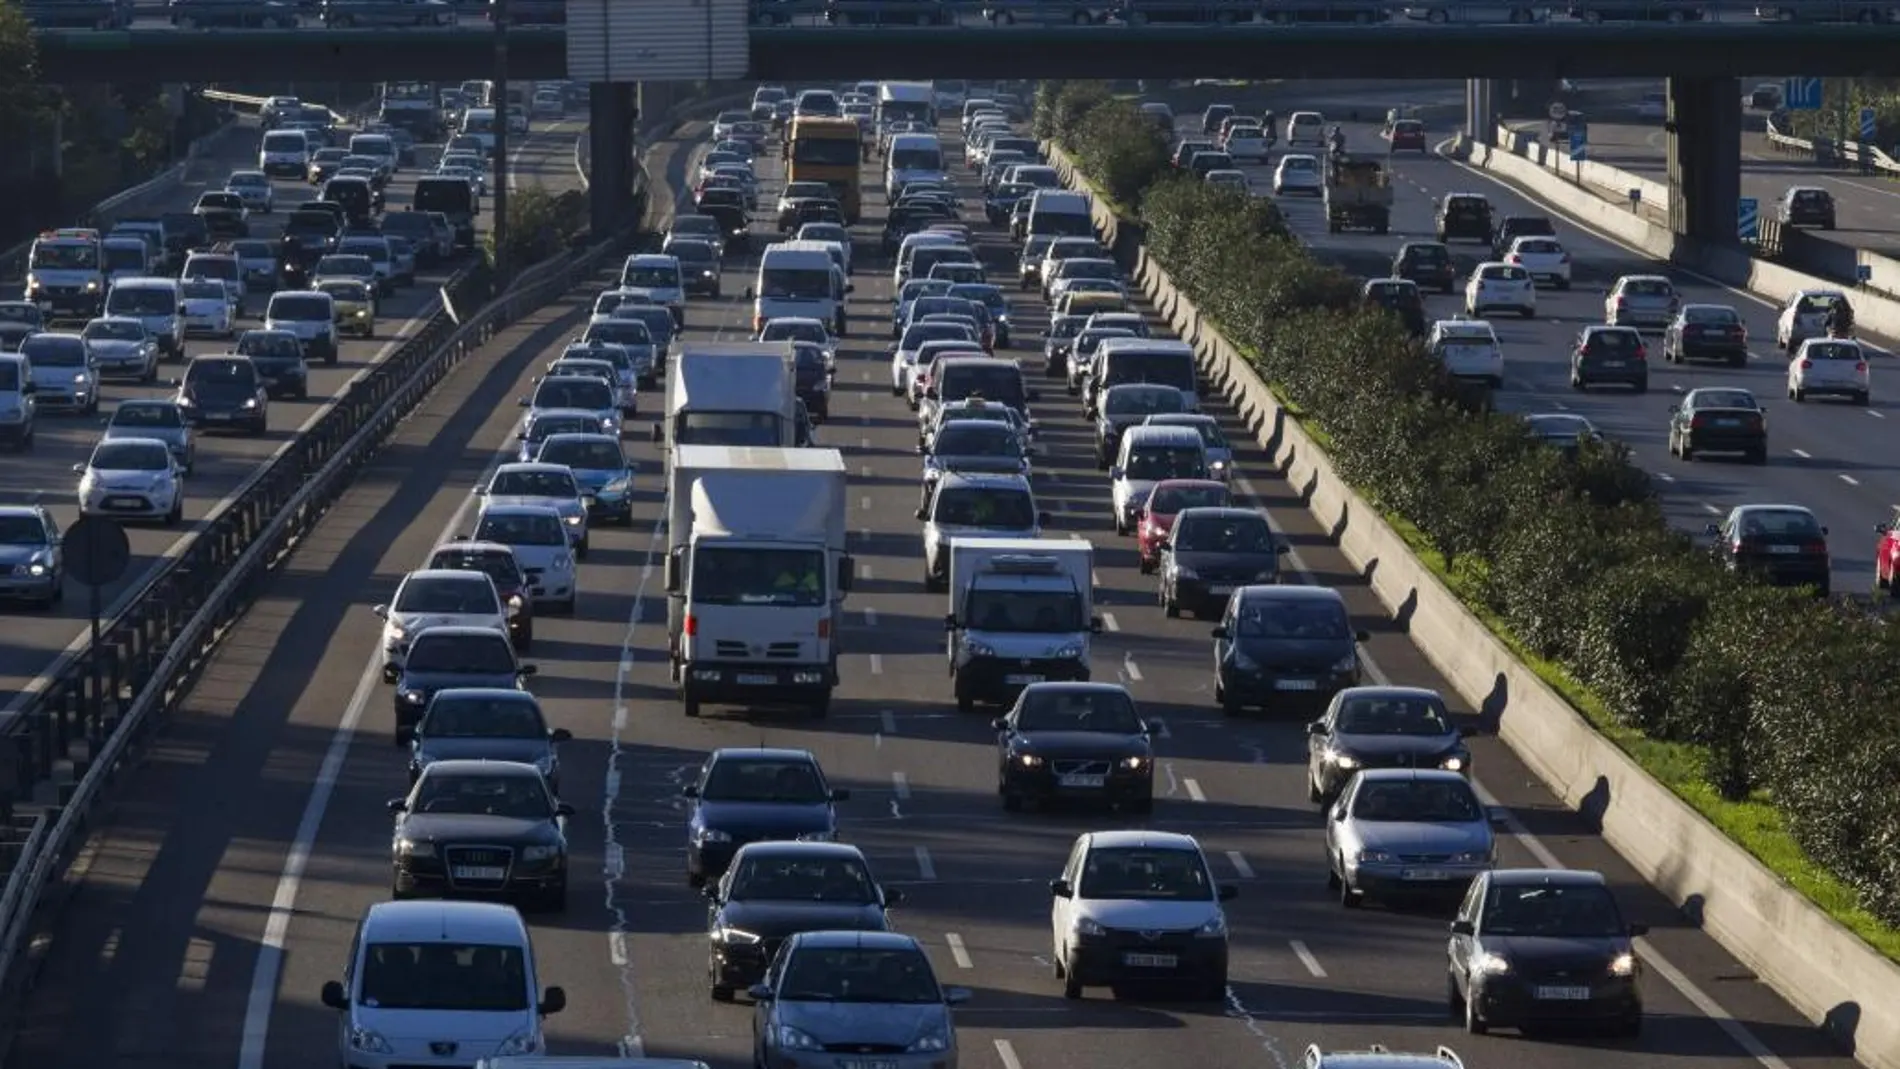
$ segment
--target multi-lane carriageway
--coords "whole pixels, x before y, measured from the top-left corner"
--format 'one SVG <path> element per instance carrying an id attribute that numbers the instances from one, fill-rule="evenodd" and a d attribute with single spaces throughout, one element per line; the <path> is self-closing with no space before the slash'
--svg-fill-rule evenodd
<path id="1" fill-rule="evenodd" d="M 1649 890 L 1582 823 L 1560 810 L 1500 744 L 1476 739 L 1477 772 L 1505 821 L 1504 864 L 1601 868 L 1615 880 L 1633 921 L 1647 924 L 1649 1027 L 1638 1041 L 1464 1037 L 1445 1019 L 1443 915 L 1372 908 L 1345 913 L 1325 890 L 1318 819 L 1301 786 L 1304 735 L 1299 721 L 1224 720 L 1210 702 L 1208 621 L 1164 619 L 1126 541 L 1110 533 L 1106 493 L 1074 401 L 1053 387 L 1036 408 L 1045 448 L 1036 476 L 1058 536 L 1083 535 L 1099 545 L 1097 588 L 1110 623 L 1094 654 L 1098 678 L 1123 680 L 1159 725 L 1156 826 L 1199 835 L 1222 879 L 1238 883 L 1231 990 L 1224 1006 L 1062 999 L 1049 971 L 1046 884 L 1077 832 L 1123 821 L 1099 814 L 1004 815 L 995 797 L 988 716 L 954 713 L 942 660 L 942 597 L 920 590 L 913 415 L 889 394 L 885 333 L 890 288 L 873 244 L 882 198 L 871 194 L 860 247 L 853 331 L 841 354 L 833 418 L 819 436 L 848 457 L 858 586 L 851 596 L 841 697 L 824 721 L 722 710 L 687 721 L 665 682 L 652 533 L 661 511 L 661 463 L 638 420 L 628 426 L 642 494 L 633 529 L 597 532 L 576 616 L 540 621 L 533 685 L 554 723 L 575 733 L 563 756 L 576 888 L 566 915 L 531 917 L 545 980 L 569 991 L 569 1010 L 548 1021 L 553 1052 L 697 1056 L 722 1069 L 750 1064 L 748 1008 L 712 1003 L 705 988 L 704 904 L 685 884 L 679 787 L 714 746 L 764 744 L 811 748 L 852 796 L 842 830 L 909 899 L 896 922 L 926 942 L 943 977 L 976 990 L 959 1018 L 963 1065 L 977 1069 L 1074 1069 L 1106 1065 L 1292 1066 L 1304 1045 L 1457 1046 L 1468 1064 L 1561 1069 L 1645 1069 L 1688 1058 L 1716 1069 L 1849 1069 L 1805 1023 Z M 466 528 L 472 484 L 509 449 L 526 380 L 576 332 L 606 275 L 500 334 L 486 358 L 467 362 L 414 417 L 274 581 L 125 787 L 117 821 L 91 843 L 14 1059 L 22 1066 L 333 1069 L 337 1020 L 316 995 L 340 971 L 356 919 L 388 892 L 386 800 L 404 789 L 403 755 L 390 744 L 389 689 L 378 681 L 377 623 L 369 611 L 440 537 Z M 1340 586 L 1372 635 L 1364 650 L 1372 678 L 1445 688 L 1258 454 L 1242 454 L 1243 490 L 1279 522 L 1304 580 Z M 692 305 L 690 338 L 744 337 L 750 309 L 732 299 Z M 692 126 L 649 163 L 678 190 L 704 126 Z M 983 255 L 1001 274 L 1014 264 L 995 231 L 979 227 Z M 1026 295 L 1015 313 L 1033 324 L 1046 310 Z M 742 291 L 747 264 L 732 263 L 726 293 Z M 777 161 L 765 161 L 765 196 L 777 186 Z"/>
<path id="2" fill-rule="evenodd" d="M 265 464 L 355 380 L 419 330 L 439 305 L 438 290 L 461 261 L 419 271 L 416 283 L 384 299 L 375 338 L 343 340 L 336 365 L 312 364 L 308 401 L 272 400 L 269 433 L 255 437 L 205 433 L 198 436 L 196 470 L 186 480 L 185 522 L 178 527 L 129 526 L 133 563 L 122 579 L 101 591 L 109 615 L 124 598 L 143 587 L 146 576 L 168 555 L 176 555 L 206 517 L 216 512 Z M 170 396 L 166 382 L 182 373 L 182 362 L 163 363 L 157 385 L 107 382 L 100 417 L 41 414 L 33 451 L 9 454 L 0 468 L 0 502 L 48 504 L 63 528 L 77 518 L 75 465 L 87 460 L 115 403 L 128 398 Z M 88 601 L 83 587 L 69 583 L 68 598 L 54 610 L 9 609 L 0 619 L 0 707 L 13 712 L 37 687 L 37 681 L 63 652 L 83 645 Z M 566 120 L 539 123 L 511 156 L 509 174 L 517 184 L 571 187 L 580 180 L 573 163 L 574 136 L 583 126 Z M 199 161 L 192 169 L 211 183 L 182 186 L 164 210 L 189 211 L 205 188 L 220 188 L 229 172 L 256 167 L 258 130 L 249 118 L 243 135 L 219 139 L 216 158 Z M 276 212 L 251 218 L 253 237 L 276 239 L 288 210 L 315 194 L 303 183 L 278 178 L 275 183 Z M 434 167 L 435 149 L 422 145 L 416 167 L 400 171 L 387 189 L 387 209 L 400 212 L 408 205 L 416 178 Z M 269 294 L 251 294 L 239 330 L 258 327 Z M 195 337 L 187 344 L 187 356 L 229 351 L 228 340 Z M 477 230 L 487 233 L 489 201 L 485 199 Z"/>

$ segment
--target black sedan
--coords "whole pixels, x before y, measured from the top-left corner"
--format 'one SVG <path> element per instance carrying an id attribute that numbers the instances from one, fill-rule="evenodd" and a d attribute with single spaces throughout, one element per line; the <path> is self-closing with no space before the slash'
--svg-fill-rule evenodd
<path id="1" fill-rule="evenodd" d="M 1747 330 L 1739 314 L 1732 306 L 1706 304 L 1689 304 L 1682 307 L 1665 331 L 1663 342 L 1663 357 L 1666 362 L 1678 363 L 1704 360 L 1724 362 L 1733 367 L 1745 366 L 1749 356 Z"/>
<path id="2" fill-rule="evenodd" d="M 998 791 L 1005 809 L 1015 811 L 1027 804 L 1070 798 L 1100 800 L 1142 814 L 1153 811 L 1153 755 L 1150 731 L 1125 688 L 1111 683 L 1047 682 L 1025 686 L 1009 714 L 991 723 L 997 734 Z"/>
<path id="3" fill-rule="evenodd" d="M 1566 456 L 1574 458 L 1585 442 L 1600 440 L 1602 435 L 1587 418 L 1575 413 L 1529 413 L 1524 418 L 1532 435 Z"/>
<path id="4" fill-rule="evenodd" d="M 1433 768 L 1469 774 L 1471 756 L 1440 695 L 1430 689 L 1389 686 L 1354 687 L 1337 694 L 1324 716 L 1308 725 L 1308 800 L 1324 805 L 1331 802 L 1358 771 L 1371 768 Z"/>
<path id="5" fill-rule="evenodd" d="M 689 800 L 687 865 L 689 882 L 696 888 L 723 876 L 739 848 L 749 842 L 800 840 L 830 841 L 836 834 L 835 803 L 849 799 L 850 791 L 830 787 L 815 756 L 810 751 L 773 748 L 722 748 L 710 754 L 697 781 L 682 789 L 681 795 Z"/>
<path id="6" fill-rule="evenodd" d="M 1291 548 L 1279 542 L 1264 514 L 1254 509 L 1222 507 L 1194 507 L 1177 513 L 1166 541 L 1161 544 L 1159 599 L 1166 616 L 1177 618 L 1184 609 L 1198 617 L 1220 613 L 1235 590 L 1247 585 L 1280 582 L 1280 557 Z"/>
<path id="7" fill-rule="evenodd" d="M 1718 560 L 1731 572 L 1753 574 L 1776 586 L 1812 586 L 1823 598 L 1830 593 L 1831 558 L 1827 540 L 1828 531 L 1807 508 L 1796 505 L 1738 505 L 1719 524 L 1709 524 L 1706 532 L 1716 538 L 1714 550 Z"/>
<path id="8" fill-rule="evenodd" d="M 1671 454 L 1684 460 L 1692 460 L 1700 453 L 1738 453 L 1752 463 L 1766 464 L 1768 434 L 1765 412 L 1749 390 L 1734 388 L 1703 388 L 1690 391 L 1680 404 L 1671 408 L 1668 445 Z"/>
<path id="9" fill-rule="evenodd" d="M 1456 268 L 1448 248 L 1441 242 L 1411 242 L 1402 246 L 1393 261 L 1390 273 L 1392 277 L 1413 282 L 1422 288 L 1434 289 L 1444 294 L 1452 294 L 1456 286 Z"/>
<path id="10" fill-rule="evenodd" d="M 1426 308 L 1418 282 L 1401 278 L 1369 279 L 1362 288 L 1362 306 L 1368 308 L 1382 308 L 1399 318 L 1407 332 L 1414 337 L 1423 337 L 1427 332 Z"/>
<path id="11" fill-rule="evenodd" d="M 568 848 L 561 821 L 573 815 L 573 807 L 555 800 L 540 770 L 531 764 L 480 760 L 444 760 L 427 766 L 407 797 L 392 799 L 387 805 L 394 817 L 392 898 L 401 899 L 440 894 L 498 896 L 541 909 L 559 911 L 565 909 L 568 884 Z"/>
<path id="12" fill-rule="evenodd" d="M 410 779 L 412 786 L 427 767 L 443 761 L 460 760 L 502 761 L 532 765 L 541 771 L 553 793 L 559 794 L 558 745 L 573 738 L 567 729 L 550 729 L 537 699 L 525 691 L 503 688 L 450 688 L 435 693 L 414 733 L 410 763 Z"/>
<path id="13" fill-rule="evenodd" d="M 415 638 L 402 664 L 385 666 L 384 679 L 395 684 L 394 707 L 396 744 L 409 745 L 415 728 L 435 693 L 448 688 L 512 688 L 537 671 L 536 666 L 519 664 L 509 638 L 498 630 L 472 626 L 440 626 L 427 629 Z"/>
<path id="14" fill-rule="evenodd" d="M 1644 1006 L 1638 980 L 1642 966 L 1631 941 L 1647 928 L 1626 923 L 1602 875 L 1591 871 L 1523 869 L 1497 870 L 1479 875 L 1449 929 L 1449 1011 L 1471 1034 L 1484 1034 L 1494 1027 L 1524 1027 L 1547 1023 L 1597 1022 L 1626 1037 L 1640 1034 Z"/>
<path id="15" fill-rule="evenodd" d="M 807 931 L 890 931 L 887 908 L 902 903 L 902 891 L 881 888 L 857 846 L 824 842 L 755 842 L 740 848 L 724 878 L 704 889 L 708 900 L 709 984 L 712 999 L 723 1001 L 763 980 L 766 969 L 786 939 Z"/>
<path id="16" fill-rule="evenodd" d="M 1250 706 L 1270 711 L 1292 708 L 1324 707 L 1339 691 L 1359 685 L 1361 676 L 1356 643 L 1369 640 L 1367 632 L 1354 630 L 1343 597 L 1332 588 L 1298 585 L 1258 585 L 1241 587 L 1230 599 L 1219 626 L 1213 629 L 1215 670 L 1214 697 L 1226 715 L 1237 716 Z"/>

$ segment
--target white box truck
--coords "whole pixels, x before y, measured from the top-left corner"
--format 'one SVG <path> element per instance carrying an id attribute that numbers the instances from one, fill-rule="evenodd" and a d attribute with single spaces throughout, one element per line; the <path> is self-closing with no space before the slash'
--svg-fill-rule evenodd
<path id="1" fill-rule="evenodd" d="M 838 680 L 838 634 L 844 598 L 851 586 L 853 562 L 846 552 L 847 473 L 841 453 L 834 449 L 682 445 L 673 451 L 668 495 L 665 585 L 669 598 L 669 649 L 673 675 L 687 716 L 697 716 L 703 703 L 755 706 L 800 706 L 824 716 Z"/>
<path id="2" fill-rule="evenodd" d="M 1083 540 L 1000 538 L 952 538 L 950 547 L 949 610 L 945 617 L 950 674 L 959 711 L 970 711 L 979 702 L 1007 706 L 1027 684 L 1046 681 L 1087 681 L 1090 677 L 1090 640 L 1103 626 L 1092 610 L 1093 545 Z"/>
<path id="3" fill-rule="evenodd" d="M 667 374 L 665 417 L 653 426 L 653 439 L 669 449 L 685 444 L 780 447 L 802 444 L 803 430 L 795 388 L 795 354 L 791 341 L 772 342 L 688 343 L 682 346 Z"/>

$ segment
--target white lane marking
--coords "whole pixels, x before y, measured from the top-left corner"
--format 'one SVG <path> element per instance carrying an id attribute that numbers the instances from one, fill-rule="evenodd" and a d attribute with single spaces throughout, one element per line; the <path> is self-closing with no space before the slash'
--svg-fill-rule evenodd
<path id="1" fill-rule="evenodd" d="M 869 479 L 873 477 L 873 469 L 867 466 L 860 469 L 860 478 Z"/>
<path id="2" fill-rule="evenodd" d="M 995 1039 L 993 1042 L 1000 1061 L 1004 1069 L 1024 1069 L 1010 1041 L 1006 1039 Z"/>
<path id="3" fill-rule="evenodd" d="M 872 579 L 873 575 L 873 570 L 870 564 L 868 562 L 859 564 L 859 578 L 868 581 Z"/>
<path id="4" fill-rule="evenodd" d="M 937 876 L 933 861 L 927 847 L 918 844 L 914 849 L 914 855 L 920 880 L 931 881 L 936 880 Z"/>
<path id="5" fill-rule="evenodd" d="M 1114 614 L 1104 612 L 1102 617 L 1105 630 L 1112 633 L 1121 631 L 1120 625 Z"/>
<path id="6" fill-rule="evenodd" d="M 897 729 L 893 711 L 885 708 L 879 714 L 881 723 L 882 733 L 888 735 L 897 735 Z"/>
<path id="7" fill-rule="evenodd" d="M 912 796 L 906 773 L 894 770 L 891 774 L 893 792 L 898 800 L 907 800 Z"/>
<path id="8" fill-rule="evenodd" d="M 625 863 L 624 848 L 616 842 L 606 851 L 603 861 L 603 873 L 607 879 L 616 879 L 623 875 L 625 870 Z"/>
<path id="9" fill-rule="evenodd" d="M 1656 478 L 1663 482 L 1672 483 L 1675 481 L 1675 477 L 1667 472 L 1658 471 L 1653 473 Z"/>
<path id="10" fill-rule="evenodd" d="M 1289 945 L 1300 962 L 1314 978 L 1323 979 L 1327 977 L 1327 973 L 1311 950 L 1302 940 L 1292 940 Z"/>
<path id="11" fill-rule="evenodd" d="M 1864 409 L 1863 411 L 1872 418 L 1880 419 L 1884 419 L 1883 413 L 1870 409 Z"/>
<path id="12" fill-rule="evenodd" d="M 878 615 L 876 609 L 868 607 L 862 610 L 862 615 L 865 623 L 868 628 L 875 629 L 878 623 Z"/>
<path id="13" fill-rule="evenodd" d="M 610 932 L 608 937 L 610 961 L 616 968 L 625 968 L 629 962 L 625 932 Z"/>
<path id="14" fill-rule="evenodd" d="M 1202 803 L 1206 802 L 1207 798 L 1201 786 L 1195 778 L 1183 778 L 1182 784 L 1193 801 Z"/>
<path id="15" fill-rule="evenodd" d="M 1256 877 L 1255 871 L 1242 853 L 1237 850 L 1227 850 L 1226 856 L 1240 878 L 1250 880 Z"/>
<path id="16" fill-rule="evenodd" d="M 860 448 L 867 450 L 871 448 L 871 440 L 867 437 L 861 437 L 860 442 Z"/>
<path id="17" fill-rule="evenodd" d="M 869 511 L 872 509 L 872 498 L 868 495 L 863 495 L 860 500 L 860 507 L 862 510 Z"/>
<path id="18" fill-rule="evenodd" d="M 1122 667 L 1122 671 L 1130 681 L 1138 683 L 1142 681 L 1144 677 L 1138 665 L 1130 654 L 1125 657 Z"/>
<path id="19" fill-rule="evenodd" d="M 1858 480 L 1852 476 L 1845 473 L 1838 473 L 1838 478 L 1849 486 L 1859 486 L 1860 484 Z"/>
<path id="20" fill-rule="evenodd" d="M 945 934 L 945 941 L 951 953 L 954 963 L 961 969 L 973 969 L 973 962 L 962 938 L 958 933 L 951 932 Z"/>
<path id="21" fill-rule="evenodd" d="M 1711 515 L 1723 515 L 1723 510 L 1707 502 L 1700 504 L 1704 511 Z"/>
<path id="22" fill-rule="evenodd" d="M 1802 449 L 1796 448 L 1791 450 L 1792 454 L 1797 457 L 1805 460 L 1812 459 L 1811 454 Z"/>
<path id="23" fill-rule="evenodd" d="M 880 654 L 873 653 L 869 655 L 869 662 L 870 670 L 873 675 L 881 675 L 883 672 L 883 662 Z"/>

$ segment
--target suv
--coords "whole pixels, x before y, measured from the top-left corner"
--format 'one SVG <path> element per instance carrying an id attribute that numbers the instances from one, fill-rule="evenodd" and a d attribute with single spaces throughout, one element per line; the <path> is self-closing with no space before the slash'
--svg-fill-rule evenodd
<path id="1" fill-rule="evenodd" d="M 303 344 L 308 357 L 321 360 L 327 364 L 335 364 L 339 358 L 335 319 L 335 302 L 330 294 L 318 291 L 283 290 L 272 295 L 265 314 L 264 330 L 285 331 L 296 335 Z"/>
<path id="2" fill-rule="evenodd" d="M 1509 254 L 1516 239 L 1520 237 L 1556 237 L 1556 231 L 1551 221 L 1546 216 L 1531 216 L 1514 215 L 1501 218 L 1492 237 L 1493 259 L 1502 260 Z"/>
<path id="3" fill-rule="evenodd" d="M 268 431 L 268 396 L 263 379 L 249 357 L 234 355 L 193 357 L 183 378 L 172 383 L 178 388 L 176 400 L 192 427 L 241 427 L 253 435 L 262 435 Z"/>
<path id="4" fill-rule="evenodd" d="M 1456 240 L 1474 241 L 1487 244 L 1493 242 L 1493 207 L 1483 194 L 1463 193 L 1449 193 L 1441 199 L 1435 216 L 1435 231 L 1438 242 L 1444 243 Z"/>

